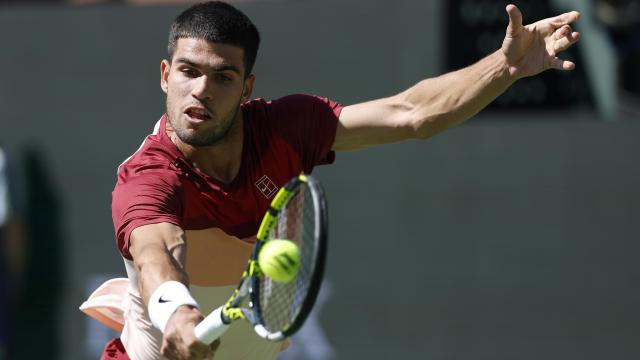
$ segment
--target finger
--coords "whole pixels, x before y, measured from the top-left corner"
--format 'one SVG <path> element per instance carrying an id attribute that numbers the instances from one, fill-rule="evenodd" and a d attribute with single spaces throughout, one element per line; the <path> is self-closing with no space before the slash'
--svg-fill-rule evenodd
<path id="1" fill-rule="evenodd" d="M 562 38 L 554 42 L 554 53 L 558 53 L 563 51 L 567 49 L 578 41 L 580 37 L 580 33 L 576 32 L 574 32 L 567 36 Z"/>
<path id="2" fill-rule="evenodd" d="M 570 37 L 573 31 L 569 25 L 564 25 L 558 29 L 554 32 L 553 37 L 554 39 L 558 40 L 565 37 Z"/>
<path id="3" fill-rule="evenodd" d="M 557 70 L 572 70 L 575 68 L 575 64 L 572 62 L 567 60 L 563 60 L 556 57 L 551 60 L 551 62 L 550 67 Z"/>
<path id="4" fill-rule="evenodd" d="M 168 343 L 165 341 L 161 347 L 160 353 L 165 357 L 170 357 L 174 355 L 175 351 L 173 344 L 169 343 Z"/>
<path id="5" fill-rule="evenodd" d="M 209 360 L 211 360 L 215 358 L 215 353 L 218 348 L 220 345 L 220 340 L 218 339 L 217 338 L 214 342 L 208 345 L 207 353 L 204 359 Z"/>
<path id="6" fill-rule="evenodd" d="M 507 30 L 507 36 L 514 36 L 518 34 L 521 30 L 523 26 L 522 23 L 522 14 L 518 8 L 514 4 L 509 4 L 506 8 L 509 18 L 509 24 Z"/>
<path id="7" fill-rule="evenodd" d="M 215 355 L 220 343 L 217 339 L 216 341 L 215 341 L 207 346 L 207 351 L 206 356 L 203 357 L 204 360 L 211 360 L 215 359 Z"/>
<path id="8" fill-rule="evenodd" d="M 552 18 L 550 23 L 554 28 L 558 28 L 565 25 L 570 24 L 576 21 L 580 18 L 580 13 L 576 11 L 570 11 L 572 12 L 565 13 Z"/>
<path id="9" fill-rule="evenodd" d="M 202 345 L 200 346 L 192 346 L 189 350 L 189 357 L 185 358 L 192 359 L 204 359 L 212 357 L 212 356 L 214 352 L 209 346 Z"/>
<path id="10" fill-rule="evenodd" d="M 214 351 L 216 351 L 220 345 L 220 339 L 216 339 L 216 340 L 208 346 Z"/>
<path id="11" fill-rule="evenodd" d="M 188 347 L 191 355 L 196 358 L 200 358 L 208 356 L 213 353 L 214 349 L 209 345 L 203 343 L 198 340 L 194 337 L 188 340 L 190 343 Z"/>
<path id="12" fill-rule="evenodd" d="M 580 40 L 580 33 L 578 32 L 572 32 L 571 36 L 573 39 L 573 43 L 574 43 Z"/>
<path id="13" fill-rule="evenodd" d="M 173 346 L 169 346 L 171 347 L 165 347 L 161 352 L 161 356 L 162 354 L 163 358 L 171 359 L 187 359 L 190 357 L 188 351 L 179 349 Z"/>

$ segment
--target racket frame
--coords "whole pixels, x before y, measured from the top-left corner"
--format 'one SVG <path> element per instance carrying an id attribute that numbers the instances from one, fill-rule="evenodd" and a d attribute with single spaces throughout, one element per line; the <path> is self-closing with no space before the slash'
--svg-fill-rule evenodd
<path id="1" fill-rule="evenodd" d="M 278 191 L 262 221 L 257 234 L 257 240 L 239 285 L 225 305 L 220 306 L 211 313 L 200 323 L 195 328 L 196 337 L 204 343 L 209 344 L 224 334 L 234 320 L 243 318 L 250 322 L 259 336 L 271 341 L 280 341 L 291 336 L 299 330 L 314 306 L 323 278 L 327 249 L 328 221 L 328 213 L 326 200 L 321 184 L 313 177 L 302 174 L 291 179 Z M 301 307 L 293 322 L 285 329 L 275 332 L 271 332 L 265 327 L 260 308 L 260 271 L 257 260 L 261 248 L 267 242 L 270 231 L 276 226 L 279 213 L 293 196 L 298 187 L 306 183 L 311 192 L 313 201 L 315 221 L 318 225 L 315 229 L 314 237 L 318 243 L 315 262 L 314 271 L 309 285 L 307 294 Z M 240 306 L 248 296 L 249 302 L 248 309 Z"/>
<path id="2" fill-rule="evenodd" d="M 288 182 L 275 197 L 260 227 L 257 238 L 260 245 L 255 248 L 256 259 L 261 246 L 266 242 L 270 231 L 277 223 L 277 216 L 295 193 L 298 187 L 306 184 L 313 200 L 315 223 L 319 225 L 315 227 L 314 239 L 317 243 L 317 247 L 314 271 L 309 285 L 307 294 L 300 309 L 293 322 L 287 328 L 277 332 L 271 332 L 264 325 L 260 304 L 260 278 L 256 276 L 250 277 L 251 285 L 249 294 L 251 305 L 251 309 L 255 315 L 254 329 L 261 337 L 274 341 L 280 341 L 291 336 L 300 329 L 314 306 L 323 278 L 326 259 L 328 227 L 328 215 L 326 199 L 321 184 L 314 178 L 307 175 L 299 175 Z"/>

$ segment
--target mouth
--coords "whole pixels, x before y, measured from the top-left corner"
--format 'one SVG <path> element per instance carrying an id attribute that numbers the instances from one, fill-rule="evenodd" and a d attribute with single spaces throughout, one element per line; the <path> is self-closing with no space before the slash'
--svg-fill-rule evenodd
<path id="1" fill-rule="evenodd" d="M 211 115 L 209 113 L 205 108 L 199 107 L 188 107 L 184 112 L 184 113 L 191 121 L 198 122 L 206 121 L 211 119 Z"/>

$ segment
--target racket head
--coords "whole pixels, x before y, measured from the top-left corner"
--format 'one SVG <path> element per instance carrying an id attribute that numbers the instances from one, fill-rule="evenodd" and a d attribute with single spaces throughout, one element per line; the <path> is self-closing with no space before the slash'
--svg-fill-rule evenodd
<path id="1" fill-rule="evenodd" d="M 325 196 L 321 185 L 313 176 L 301 175 L 290 180 L 275 197 L 258 233 L 258 242 L 253 255 L 256 260 L 262 245 L 270 240 L 278 238 L 293 241 L 300 248 L 300 266 L 295 278 L 291 281 L 286 283 L 277 282 L 259 272 L 251 277 L 250 301 L 253 314 L 255 331 L 261 336 L 269 340 L 279 341 L 291 336 L 300 329 L 314 306 L 323 278 L 327 250 L 328 214 Z"/>

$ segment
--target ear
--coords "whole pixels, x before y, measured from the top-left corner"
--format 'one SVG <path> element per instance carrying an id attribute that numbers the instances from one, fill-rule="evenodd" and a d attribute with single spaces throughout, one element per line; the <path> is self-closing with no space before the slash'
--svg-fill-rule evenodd
<path id="1" fill-rule="evenodd" d="M 244 81 L 244 85 L 242 97 L 242 102 L 245 102 L 251 99 L 251 97 L 255 80 L 255 78 L 256 78 L 254 74 L 250 74 Z"/>
<path id="2" fill-rule="evenodd" d="M 171 66 L 168 60 L 162 60 L 161 65 L 160 63 L 161 77 L 161 88 L 166 95 L 168 91 L 168 79 L 170 70 L 170 66 Z"/>

